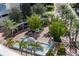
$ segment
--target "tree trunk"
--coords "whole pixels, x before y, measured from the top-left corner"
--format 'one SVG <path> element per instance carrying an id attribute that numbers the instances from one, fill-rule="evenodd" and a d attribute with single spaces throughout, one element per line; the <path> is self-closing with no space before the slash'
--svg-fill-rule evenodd
<path id="1" fill-rule="evenodd" d="M 76 30 L 75 39 L 75 46 L 76 44 L 78 34 L 78 30 Z"/>
<path id="2" fill-rule="evenodd" d="M 26 48 L 26 57 L 27 55 L 27 46 Z"/>
<path id="3" fill-rule="evenodd" d="M 32 49 L 31 51 L 31 56 L 32 54 Z"/>
<path id="4" fill-rule="evenodd" d="M 69 40 L 71 41 L 69 41 L 70 43 L 71 46 L 71 42 L 72 38 L 71 40 L 70 30 L 68 33 Z"/>
<path id="5" fill-rule="evenodd" d="M 68 35 L 70 40 L 70 45 L 71 43 L 71 39 L 72 41 L 70 30 L 71 32 L 72 25 L 72 21 L 71 19 L 70 24 Z"/>
<path id="6" fill-rule="evenodd" d="M 22 47 L 20 45 L 19 50 L 21 53 L 22 56 Z"/>
<path id="7" fill-rule="evenodd" d="M 69 31 L 71 31 L 72 27 L 72 19 L 70 22 L 70 26 Z"/>
<path id="8" fill-rule="evenodd" d="M 35 48 L 34 50 L 34 56 L 35 54 Z"/>
<path id="9" fill-rule="evenodd" d="M 21 45 L 19 48 L 19 52 L 21 49 Z"/>
<path id="10" fill-rule="evenodd" d="M 75 54 L 77 54 L 77 48 L 73 48 L 75 49 Z"/>
<path id="11" fill-rule="evenodd" d="M 64 21 L 67 26 L 67 19 L 64 20 Z"/>
<path id="12" fill-rule="evenodd" d="M 26 57 L 27 55 L 27 49 L 26 51 Z"/>
<path id="13" fill-rule="evenodd" d="M 22 47 L 21 50 L 21 54 L 22 56 L 23 49 Z"/>

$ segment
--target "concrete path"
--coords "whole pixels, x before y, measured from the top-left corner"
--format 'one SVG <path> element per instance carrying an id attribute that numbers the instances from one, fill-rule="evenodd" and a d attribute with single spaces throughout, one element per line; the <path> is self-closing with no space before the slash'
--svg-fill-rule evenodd
<path id="1" fill-rule="evenodd" d="M 45 34 L 47 34 L 49 30 L 48 27 L 45 27 L 43 31 L 40 35 L 41 36 L 37 38 L 37 41 L 42 42 L 48 42 L 50 38 L 49 37 L 45 37 Z"/>

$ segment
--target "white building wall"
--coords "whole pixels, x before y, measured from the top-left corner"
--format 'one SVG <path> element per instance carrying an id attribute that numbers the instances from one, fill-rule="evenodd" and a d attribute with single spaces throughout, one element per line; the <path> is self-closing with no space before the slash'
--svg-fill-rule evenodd
<path id="1" fill-rule="evenodd" d="M 11 9 L 16 7 L 16 8 L 20 9 L 20 4 L 18 3 L 10 3 L 9 6 L 10 4 L 9 8 Z"/>
<path id="2" fill-rule="evenodd" d="M 20 8 L 20 4 L 18 3 L 6 3 L 6 7 L 8 11 L 9 10 L 16 7 L 16 8 Z"/>

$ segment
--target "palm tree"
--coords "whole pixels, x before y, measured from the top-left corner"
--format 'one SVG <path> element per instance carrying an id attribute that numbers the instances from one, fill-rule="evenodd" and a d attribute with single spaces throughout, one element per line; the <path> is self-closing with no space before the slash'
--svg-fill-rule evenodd
<path id="1" fill-rule="evenodd" d="M 74 16 L 71 12 L 69 15 L 70 25 L 69 31 L 70 30 L 71 30 L 73 23 L 74 20 L 76 20 L 75 14 Z"/>
<path id="2" fill-rule="evenodd" d="M 24 45 L 24 41 L 23 40 L 21 41 L 20 41 L 15 42 L 19 44 L 19 51 L 21 51 L 21 56 L 22 54 Z"/>
<path id="3" fill-rule="evenodd" d="M 76 43 L 78 34 L 79 28 L 79 21 L 74 21 L 74 27 L 76 28 L 75 35 L 75 45 Z"/>
<path id="4" fill-rule="evenodd" d="M 10 47 L 10 49 L 15 42 L 13 38 L 11 37 L 12 38 L 7 38 L 6 41 L 6 46 Z"/>
<path id="5" fill-rule="evenodd" d="M 21 56 L 24 48 L 26 49 L 26 56 L 27 54 L 27 47 L 29 46 L 29 42 L 27 41 L 21 40 L 23 41 L 17 41 L 17 42 L 19 45 L 19 51 L 21 51 Z"/>
<path id="6" fill-rule="evenodd" d="M 65 11 L 67 7 L 65 5 L 61 5 L 60 7 L 61 11 L 61 16 L 63 20 L 64 18 L 65 13 L 64 9 Z"/>
<path id="7" fill-rule="evenodd" d="M 27 17 L 28 20 L 27 21 L 29 27 L 33 35 L 33 37 L 37 38 L 36 31 L 42 28 L 42 25 L 41 20 L 40 20 L 38 15 L 34 14 L 32 15 L 30 16 L 32 17 Z"/>
<path id="8" fill-rule="evenodd" d="M 49 31 L 50 35 L 55 39 L 53 40 L 57 42 L 61 42 L 61 41 L 60 37 L 65 33 L 67 32 L 67 28 L 64 23 L 64 22 L 59 19 L 60 20 L 55 20 L 51 22 L 53 23 L 49 25 Z"/>
<path id="9" fill-rule="evenodd" d="M 71 11 L 68 9 L 66 5 L 61 5 L 60 10 L 61 8 L 61 15 L 62 19 L 66 19 L 64 21 L 66 25 L 68 19 L 68 15 Z"/>
<path id="10" fill-rule="evenodd" d="M 42 47 L 39 42 L 31 42 L 31 44 L 29 44 L 33 47 L 32 50 L 34 51 L 34 55 L 35 55 L 36 49 L 39 48 L 39 49 L 42 48 Z"/>
<path id="11" fill-rule="evenodd" d="M 68 15 L 70 24 L 69 25 L 69 30 L 68 34 L 69 32 L 68 36 L 70 40 L 70 45 L 72 40 L 71 35 L 71 29 L 72 31 L 73 22 L 75 19 L 75 15 L 74 15 L 71 13 Z"/>
<path id="12" fill-rule="evenodd" d="M 11 29 L 15 24 L 16 26 L 16 22 L 15 22 L 12 20 L 5 20 L 3 21 L 4 23 L 5 29 L 8 31 L 6 31 L 8 36 L 9 35 L 11 34 Z"/>
<path id="13" fill-rule="evenodd" d="M 27 19 L 28 23 L 28 24 L 31 30 L 35 31 L 37 29 L 41 28 L 42 25 L 41 20 L 40 20 L 38 15 L 34 14 L 32 15 L 30 16 L 32 17 L 27 17 L 28 21 Z"/>
<path id="14" fill-rule="evenodd" d="M 26 50 L 26 57 L 27 55 L 27 48 L 30 44 L 30 42 L 26 41 L 24 41 L 24 47 Z"/>
<path id="15" fill-rule="evenodd" d="M 70 22 L 68 28 L 69 28 L 68 35 L 68 36 L 70 40 L 70 45 L 72 40 L 71 36 L 71 32 L 70 32 L 72 28 L 73 22 L 75 19 L 76 18 L 74 14 L 73 16 L 73 14 L 69 8 L 65 5 L 62 5 L 61 7 L 63 16 L 61 17 L 65 17 L 65 20 L 67 20 Z M 67 21 L 65 21 L 65 22 L 66 22 Z"/>
<path id="16" fill-rule="evenodd" d="M 64 21 L 67 26 L 68 21 L 67 23 L 67 19 L 70 23 L 70 28 L 71 30 L 72 22 L 75 18 L 75 14 L 74 16 L 73 14 L 69 8 L 68 9 L 67 5 L 61 5 L 61 17 L 66 20 L 64 20 Z"/>

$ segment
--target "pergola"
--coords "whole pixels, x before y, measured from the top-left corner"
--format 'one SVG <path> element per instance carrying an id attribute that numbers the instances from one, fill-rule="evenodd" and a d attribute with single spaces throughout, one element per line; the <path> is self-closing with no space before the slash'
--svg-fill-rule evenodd
<path id="1" fill-rule="evenodd" d="M 16 33 L 20 30 L 25 30 L 23 29 L 27 28 L 27 22 L 21 22 L 23 23 L 18 23 L 18 24 L 12 27 L 10 27 L 11 31 L 11 33 L 13 36 L 15 32 Z"/>

